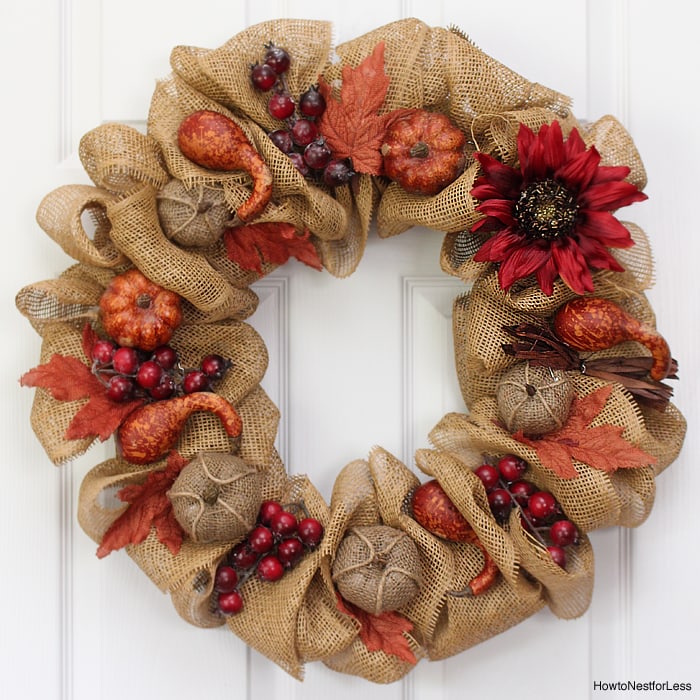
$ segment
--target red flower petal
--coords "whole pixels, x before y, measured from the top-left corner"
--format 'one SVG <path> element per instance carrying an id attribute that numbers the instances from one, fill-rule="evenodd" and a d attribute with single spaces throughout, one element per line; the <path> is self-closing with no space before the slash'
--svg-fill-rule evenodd
<path id="1" fill-rule="evenodd" d="M 543 141 L 544 145 L 544 160 L 548 171 L 553 172 L 557 170 L 565 161 L 564 141 L 562 131 L 558 121 L 554 121 L 543 134 L 544 126 L 540 131 L 540 137 Z"/>
<path id="2" fill-rule="evenodd" d="M 503 164 L 488 154 L 477 152 L 475 156 L 484 172 L 486 181 L 492 185 L 500 192 L 502 197 L 513 199 L 518 196 L 522 182 L 522 178 L 519 172 L 513 168 Z"/>
<path id="3" fill-rule="evenodd" d="M 624 206 L 647 199 L 647 195 L 643 193 L 633 184 L 624 181 L 622 182 L 605 182 L 593 185 L 579 195 L 579 202 L 583 207 L 594 210 L 603 211 L 611 211 Z"/>
<path id="4" fill-rule="evenodd" d="M 509 228 L 504 228 L 485 242 L 475 254 L 473 259 L 478 262 L 499 262 L 505 259 L 512 250 L 526 242 L 524 238 Z"/>
<path id="5" fill-rule="evenodd" d="M 581 221 L 576 229 L 578 239 L 591 237 L 605 246 L 620 248 L 627 248 L 633 246 L 634 242 L 627 228 L 609 212 L 604 212 L 584 210 L 581 213 Z"/>
<path id="6" fill-rule="evenodd" d="M 592 278 L 587 262 L 576 243 L 570 238 L 557 240 L 552 246 L 552 255 L 561 279 L 577 294 L 581 295 L 594 290 Z"/>
<path id="7" fill-rule="evenodd" d="M 471 196 L 477 200 L 500 199 L 504 196 L 496 187 L 489 183 L 479 181 L 485 178 L 480 178 L 475 181 L 476 183 L 470 192 Z"/>
<path id="8" fill-rule="evenodd" d="M 619 180 L 623 180 L 630 174 L 630 168 L 626 166 L 599 166 L 593 179 L 590 184 L 597 184 Z"/>
<path id="9" fill-rule="evenodd" d="M 510 226 L 516 223 L 512 213 L 513 205 L 512 200 L 496 199 L 490 199 L 484 201 L 476 207 L 476 211 L 496 219 L 505 225 Z"/>
<path id="10" fill-rule="evenodd" d="M 538 284 L 545 295 L 550 296 L 553 292 L 553 284 L 558 275 L 558 271 L 550 250 L 549 256 L 545 263 L 538 268 L 535 273 Z"/>
<path id="11" fill-rule="evenodd" d="M 549 257 L 549 252 L 547 249 L 531 243 L 522 244 L 519 248 L 512 249 L 508 256 L 502 263 L 499 269 L 499 282 L 502 289 L 506 290 L 510 288 L 514 282 L 527 276 L 535 272 L 542 264 L 546 263 Z"/>
<path id="12" fill-rule="evenodd" d="M 579 132 L 575 127 L 570 132 L 565 143 L 565 155 L 566 159 L 572 158 L 586 150 L 586 146 Z"/>
<path id="13" fill-rule="evenodd" d="M 606 269 L 618 272 L 624 271 L 624 269 L 613 255 L 603 246 L 599 242 L 592 238 L 583 238 L 578 241 L 579 248 L 587 261 L 589 267 L 600 269 Z"/>
<path id="14" fill-rule="evenodd" d="M 584 192 L 589 185 L 594 176 L 600 161 L 600 156 L 595 147 L 578 154 L 569 160 L 554 173 L 554 179 L 563 182 L 569 190 L 576 192 Z"/>

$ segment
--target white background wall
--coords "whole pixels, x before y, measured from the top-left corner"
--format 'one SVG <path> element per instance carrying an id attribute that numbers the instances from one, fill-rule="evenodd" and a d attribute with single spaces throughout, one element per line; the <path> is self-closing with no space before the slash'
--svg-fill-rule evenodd
<path id="1" fill-rule="evenodd" d="M 3 325 L 0 442 L 2 453 L 0 660 L 0 698 L 110 698 L 261 697 L 263 691 L 295 697 L 378 698 L 586 698 L 599 695 L 592 682 L 635 679 L 694 683 L 690 698 L 700 693 L 696 656 L 698 549 L 694 530 L 700 481 L 697 468 L 700 343 L 697 303 L 699 137 L 695 117 L 698 112 L 696 24 L 686 2 L 641 0 L 492 0 L 487 3 L 450 0 L 331 3 L 285 0 L 137 2 L 133 0 L 27 0 L 0 6 L 0 52 L 4 93 L 0 115 L 2 231 L 6 246 L 2 261 L 0 316 Z M 98 562 L 93 547 L 75 523 L 76 492 L 82 474 L 110 453 L 100 446 L 74 464 L 58 469 L 50 464 L 28 426 L 32 391 L 19 388 L 17 378 L 37 361 L 40 341 L 14 307 L 14 295 L 24 284 L 57 276 L 71 261 L 40 231 L 33 218 L 41 197 L 60 184 L 86 181 L 75 152 L 80 135 L 106 120 L 143 124 L 155 79 L 167 74 L 170 48 L 180 43 L 214 48 L 248 25 L 273 17 L 332 19 L 339 42 L 396 19 L 413 15 L 432 25 L 457 24 L 485 51 L 528 78 L 572 96 L 576 116 L 593 119 L 612 112 L 629 128 L 647 166 L 649 201 L 630 210 L 628 216 L 647 231 L 656 255 L 658 281 L 650 296 L 662 330 L 681 366 L 675 401 L 688 420 L 689 432 L 681 458 L 658 480 L 657 503 L 648 521 L 637 530 L 595 532 L 596 586 L 592 609 L 579 620 L 563 623 L 544 611 L 513 630 L 443 663 L 422 664 L 403 682 L 382 688 L 311 665 L 304 684 L 293 681 L 226 631 L 189 628 L 122 552 Z M 265 385 L 284 411 L 280 447 L 291 470 L 308 473 L 326 496 L 339 469 L 377 443 L 407 460 L 445 410 L 460 409 L 450 358 L 449 308 L 457 287 L 438 270 L 439 235 L 415 230 L 389 242 L 372 239 L 359 273 L 343 283 L 290 264 L 260 285 L 261 305 L 253 321 L 266 338 L 273 360 Z M 320 328 L 307 311 L 316 303 L 341 312 L 333 326 Z M 361 398 L 378 386 L 370 403 Z"/>

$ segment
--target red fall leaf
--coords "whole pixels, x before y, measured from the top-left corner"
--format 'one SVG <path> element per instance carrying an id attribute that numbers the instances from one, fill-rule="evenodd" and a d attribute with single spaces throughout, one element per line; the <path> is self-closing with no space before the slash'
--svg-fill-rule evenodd
<path id="1" fill-rule="evenodd" d="M 311 234 L 307 229 L 300 235 L 292 224 L 283 222 L 267 222 L 256 224 L 244 225 L 228 228 L 224 234 L 224 242 L 228 258 L 246 270 L 254 270 L 262 275 L 262 263 L 267 262 L 279 265 L 283 265 L 292 257 L 317 270 L 322 270 L 322 263 L 314 246 L 310 239 Z"/>
<path id="2" fill-rule="evenodd" d="M 137 544 L 143 542 L 149 535 L 152 527 L 155 527 L 159 541 L 167 547 L 173 555 L 177 555 L 182 544 L 183 532 L 172 511 L 172 505 L 167 493 L 182 469 L 187 463 L 174 449 L 168 456 L 166 468 L 150 472 L 144 483 L 126 486 L 116 494 L 121 500 L 129 504 L 127 508 L 112 524 L 105 533 L 97 551 L 97 557 L 103 558 L 112 552 L 129 544 Z"/>
<path id="3" fill-rule="evenodd" d="M 356 619 L 360 625 L 359 636 L 369 651 L 382 651 L 409 663 L 416 664 L 417 660 L 404 633 L 410 633 L 413 629 L 413 625 L 407 618 L 393 611 L 384 612 L 379 615 L 373 615 L 353 605 L 337 594 L 337 606 L 340 611 Z"/>
<path id="4" fill-rule="evenodd" d="M 46 389 L 54 399 L 61 401 L 73 401 L 88 398 L 88 402 L 81 407 L 73 418 L 67 429 L 64 437 L 69 440 L 97 437 L 103 441 L 109 438 L 119 426 L 126 416 L 143 403 L 141 398 L 119 404 L 107 398 L 104 387 L 87 365 L 76 357 L 54 354 L 47 363 L 38 366 L 25 373 L 20 379 L 20 385 L 28 387 L 40 387 Z M 90 342 L 89 333 L 84 333 L 83 347 Z"/>
<path id="5" fill-rule="evenodd" d="M 319 128 L 336 158 L 351 158 L 354 171 L 375 175 L 382 174 L 382 158 L 380 150 L 389 115 L 378 116 L 378 111 L 383 105 L 390 81 L 384 70 L 384 43 L 380 42 L 371 54 L 355 68 L 347 66 L 342 69 L 342 82 L 339 101 L 332 97 L 332 87 L 323 78 L 319 78 L 319 90 L 326 100 L 326 109 L 319 121 Z"/>
<path id="6" fill-rule="evenodd" d="M 566 424 L 560 429 L 547 434 L 538 439 L 528 438 L 520 432 L 513 435 L 515 439 L 535 450 L 542 464 L 564 479 L 570 479 L 578 476 L 573 460 L 587 464 L 596 469 L 609 472 L 622 468 L 635 468 L 656 463 L 655 457 L 636 447 L 622 437 L 624 427 L 607 424 L 591 427 L 591 423 L 600 412 L 610 396 L 612 385 L 606 385 L 582 398 L 575 398 Z"/>

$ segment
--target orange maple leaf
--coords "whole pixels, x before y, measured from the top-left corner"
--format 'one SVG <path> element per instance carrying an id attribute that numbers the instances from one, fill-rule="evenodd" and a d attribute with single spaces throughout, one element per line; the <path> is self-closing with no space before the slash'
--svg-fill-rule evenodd
<path id="1" fill-rule="evenodd" d="M 332 87 L 323 78 L 319 78 L 319 90 L 326 100 L 326 109 L 319 121 L 319 129 L 336 158 L 350 158 L 354 171 L 375 175 L 382 174 L 382 158 L 380 149 L 389 117 L 393 118 L 394 114 L 380 116 L 376 113 L 383 105 L 390 82 L 384 70 L 384 43 L 380 42 L 369 56 L 355 68 L 345 66 L 342 70 L 342 83 L 339 100 L 332 98 Z"/>
<path id="2" fill-rule="evenodd" d="M 337 594 L 337 606 L 340 611 L 356 619 L 360 625 L 359 634 L 360 638 L 369 651 L 382 651 L 409 663 L 416 664 L 417 660 L 409 645 L 408 640 L 404 633 L 410 633 L 413 629 L 413 625 L 407 618 L 393 611 L 384 612 L 379 615 L 373 615 L 351 604 Z"/>
<path id="3" fill-rule="evenodd" d="M 292 224 L 283 222 L 265 222 L 257 224 L 244 225 L 228 228 L 224 234 L 224 242 L 228 258 L 247 270 L 254 270 L 262 275 L 262 262 L 268 262 L 280 265 L 284 264 L 292 257 L 317 270 L 322 270 L 322 264 L 315 248 L 310 239 L 311 234 L 307 229 L 300 235 Z"/>
<path id="4" fill-rule="evenodd" d="M 607 424 L 593 427 L 589 425 L 600 412 L 610 396 L 612 385 L 606 385 L 581 398 L 575 398 L 567 421 L 562 428 L 535 439 L 524 436 L 521 431 L 514 434 L 513 438 L 534 449 L 541 463 L 562 478 L 567 479 L 576 478 L 578 474 L 573 463 L 574 459 L 601 471 L 612 472 L 621 468 L 635 468 L 656 463 L 655 457 L 636 447 L 622 437 L 624 427 Z"/>
<path id="5" fill-rule="evenodd" d="M 73 418 L 67 429 L 64 437 L 69 440 L 91 437 L 98 437 L 103 441 L 108 439 L 119 426 L 126 416 L 143 403 L 142 399 L 136 399 L 122 403 L 113 402 L 105 395 L 105 388 L 84 362 L 73 356 L 54 354 L 47 363 L 38 366 L 25 373 L 20 379 L 20 385 L 28 387 L 40 387 L 46 389 L 54 399 L 62 401 L 72 401 L 88 398 L 88 402 L 82 406 Z M 84 346 L 91 341 L 89 333 L 84 332 Z"/>
<path id="6" fill-rule="evenodd" d="M 129 544 L 137 544 L 144 541 L 150 533 L 154 526 L 159 540 L 176 556 L 182 544 L 183 532 L 172 511 L 172 503 L 166 494 L 187 462 L 174 449 L 168 456 L 166 468 L 150 472 L 143 484 L 135 484 L 124 487 L 117 494 L 121 501 L 129 503 L 128 507 L 112 524 L 105 533 L 97 550 L 97 557 L 103 558 L 112 552 Z"/>

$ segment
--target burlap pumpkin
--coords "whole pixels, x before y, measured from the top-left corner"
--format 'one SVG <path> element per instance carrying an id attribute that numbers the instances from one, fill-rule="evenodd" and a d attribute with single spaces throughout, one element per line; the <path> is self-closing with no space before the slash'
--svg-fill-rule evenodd
<path id="1" fill-rule="evenodd" d="M 240 538 L 253 527 L 261 499 L 262 475 L 253 467 L 248 465 L 239 457 L 230 454 L 200 452 L 182 470 L 169 492 L 169 497 L 173 505 L 173 512 L 178 522 L 193 541 L 202 543 L 225 542 Z"/>

